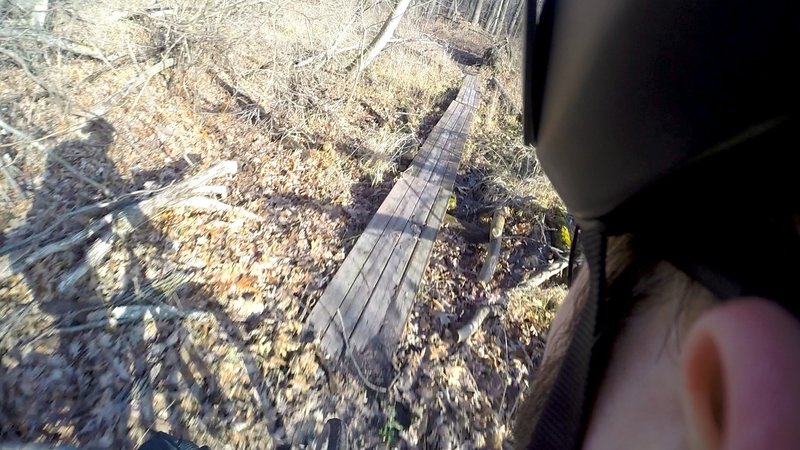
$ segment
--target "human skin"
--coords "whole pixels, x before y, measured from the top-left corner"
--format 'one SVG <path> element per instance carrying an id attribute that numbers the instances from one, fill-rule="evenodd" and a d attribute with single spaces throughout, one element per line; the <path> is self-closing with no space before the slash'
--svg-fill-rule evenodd
<path id="1" fill-rule="evenodd" d="M 642 299 L 627 320 L 615 343 L 606 374 L 591 412 L 583 449 L 795 449 L 800 448 L 800 322 L 776 303 L 760 298 L 738 298 L 719 303 L 703 289 L 681 291 L 666 285 L 661 292 Z M 544 359 L 559 359 L 563 353 L 565 333 L 580 297 L 573 288 L 562 305 L 552 327 Z M 689 294 L 678 301 L 679 292 Z"/>

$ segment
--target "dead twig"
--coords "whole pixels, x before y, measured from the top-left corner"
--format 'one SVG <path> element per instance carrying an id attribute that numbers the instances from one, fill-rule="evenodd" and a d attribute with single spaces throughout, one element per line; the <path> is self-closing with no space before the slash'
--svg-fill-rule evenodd
<path id="1" fill-rule="evenodd" d="M 167 58 L 152 66 L 127 82 L 124 86 L 113 93 L 105 100 L 91 108 L 89 112 L 89 117 L 95 118 L 104 115 L 122 98 L 134 89 L 148 82 L 151 78 L 167 68 L 173 67 L 176 63 L 175 58 Z"/>
<path id="2" fill-rule="evenodd" d="M 107 317 L 87 323 L 70 327 L 59 328 L 55 327 L 50 327 L 47 332 L 37 337 L 38 339 L 50 336 L 55 334 L 66 333 L 81 332 L 109 326 L 113 327 L 143 320 L 169 320 L 186 318 L 195 319 L 200 319 L 210 317 L 210 312 L 195 310 L 183 311 L 171 306 L 162 304 L 154 304 L 150 305 L 136 305 L 118 306 L 102 311 Z"/>
<path id="3" fill-rule="evenodd" d="M 0 37 L 16 39 L 29 39 L 49 47 L 53 47 L 66 52 L 80 56 L 84 56 L 106 62 L 108 58 L 99 50 L 91 46 L 79 43 L 65 38 L 52 35 L 45 33 L 33 31 L 29 29 L 23 30 L 16 30 L 0 28 Z"/>
<path id="4" fill-rule="evenodd" d="M 351 352 L 349 343 L 348 334 L 339 308 L 338 307 L 336 313 L 337 313 L 345 347 L 345 352 L 353 364 L 359 377 L 360 377 L 365 386 L 374 391 L 383 394 L 387 393 L 389 388 L 376 385 L 367 379 L 360 366 Z M 396 375 L 395 380 L 398 379 Z"/>
<path id="5" fill-rule="evenodd" d="M 45 84 L 41 79 L 34 75 L 23 58 L 16 53 L 8 49 L 0 47 L 0 53 L 6 56 L 16 63 L 31 80 L 47 92 L 53 95 L 57 95 L 58 97 L 62 97 L 62 96 L 55 94 L 54 90 Z"/>

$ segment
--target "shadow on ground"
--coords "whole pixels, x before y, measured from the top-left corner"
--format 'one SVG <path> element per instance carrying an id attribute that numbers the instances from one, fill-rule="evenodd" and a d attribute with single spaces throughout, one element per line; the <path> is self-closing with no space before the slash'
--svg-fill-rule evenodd
<path id="1" fill-rule="evenodd" d="M 157 171 L 139 173 L 130 180 L 120 175 L 107 153 L 114 141 L 115 129 L 105 120 L 94 120 L 84 129 L 85 139 L 68 141 L 51 150 L 41 185 L 35 193 L 24 224 L 6 233 L 7 250 L 2 256 L 10 260 L 16 276 L 2 282 L 5 288 L 28 287 L 31 302 L 20 304 L 15 313 L 5 318 L 0 369 L 0 441 L 68 441 L 85 448 L 136 448 L 142 441 L 133 441 L 128 428 L 155 429 L 157 416 L 170 427 L 162 430 L 189 441 L 188 423 L 202 421 L 210 433 L 221 432 L 220 425 L 233 425 L 237 404 L 222 394 L 221 384 L 204 357 L 206 351 L 194 344 L 176 315 L 160 316 L 160 312 L 181 314 L 201 304 L 211 313 L 241 353 L 248 368 L 256 368 L 236 324 L 206 300 L 201 284 L 182 281 L 179 272 L 170 286 L 155 282 L 146 273 L 154 268 L 144 264 L 136 245 L 154 246 L 158 252 L 168 240 L 159 228 L 145 219 L 132 235 L 122 239 L 126 260 L 102 263 L 121 277 L 121 287 L 114 292 L 106 292 L 96 268 L 91 266 L 72 288 L 64 291 L 58 286 L 64 272 L 82 264 L 95 235 L 81 241 L 76 245 L 33 262 L 26 259 L 36 250 L 82 232 L 92 219 L 111 212 L 101 202 L 114 199 L 122 201 L 127 193 L 141 189 L 146 181 L 161 186 L 184 177 L 189 166 L 183 161 Z M 34 313 L 52 326 L 36 327 L 43 334 L 31 335 L 32 330 L 22 330 L 23 339 L 11 341 L 8 327 L 21 325 L 10 320 Z M 106 188 L 105 193 L 93 188 L 57 160 L 58 156 Z M 191 393 L 201 410 L 191 414 L 183 409 L 181 394 Z M 265 385 L 258 370 L 248 370 L 250 386 Z M 31 409 L 31 405 L 49 405 L 49 411 Z M 157 403 L 154 391 L 167 394 Z M 144 319 L 143 308 L 156 320 Z M 265 405 L 272 404 L 269 398 L 259 399 Z"/>

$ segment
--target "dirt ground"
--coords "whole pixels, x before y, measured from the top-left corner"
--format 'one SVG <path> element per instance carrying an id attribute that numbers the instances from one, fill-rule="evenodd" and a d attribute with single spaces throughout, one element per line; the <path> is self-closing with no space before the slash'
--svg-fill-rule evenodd
<path id="1" fill-rule="evenodd" d="M 4 184 L 0 207 L 0 431 L 0 442 L 35 442 L 91 448 L 136 448 L 151 430 L 164 431 L 215 448 L 307 448 L 329 417 L 339 417 L 347 425 L 353 448 L 508 448 L 513 416 L 540 357 L 547 326 L 565 290 L 559 280 L 533 289 L 525 281 L 563 256 L 559 216 L 551 198 L 532 199 L 523 190 L 535 191 L 545 182 L 519 141 L 519 123 L 485 81 L 499 74 L 495 67 L 477 67 L 485 95 L 457 176 L 454 217 L 486 225 L 486 210 L 513 199 L 499 266 L 491 284 L 475 282 L 487 249 L 447 226 L 441 230 L 401 344 L 395 355 L 392 383 L 374 390 L 350 366 L 333 367 L 318 355 L 315 342 L 302 332 L 304 319 L 409 160 L 454 95 L 460 83 L 459 67 L 449 50 L 421 43 L 390 50 L 363 76 L 357 89 L 339 79 L 297 85 L 297 108 L 270 108 L 267 100 L 238 88 L 232 91 L 204 66 L 175 64 L 127 91 L 127 83 L 160 62 L 158 58 L 108 69 L 105 62 L 56 51 L 44 54 L 34 78 L 11 59 L 0 60 L 0 120 L 28 137 L 0 129 Z M 146 201 L 227 161 L 229 170 L 192 191 L 192 200 L 149 211 Z M 493 310 L 477 334 L 458 344 L 455 330 L 485 305 Z M 419 79 L 432 78 L 423 92 L 396 75 L 410 57 Z M 113 104 L 99 117 L 81 114 L 111 100 Z M 106 218 L 113 223 L 93 234 L 86 232 Z M 105 248 L 100 264 L 84 263 Z M 386 142 L 394 143 L 390 153 L 375 151 Z M 18 54 L 26 47 L 1 43 Z M 242 76 L 239 88 L 256 79 Z M 60 86 L 56 94 L 41 86 Z"/>

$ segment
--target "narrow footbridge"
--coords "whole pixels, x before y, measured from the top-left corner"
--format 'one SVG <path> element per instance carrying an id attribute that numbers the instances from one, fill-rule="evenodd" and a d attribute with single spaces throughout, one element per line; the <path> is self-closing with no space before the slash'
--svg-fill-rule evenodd
<path id="1" fill-rule="evenodd" d="M 348 351 L 358 355 L 368 347 L 381 349 L 386 355 L 391 355 L 400 341 L 410 311 L 450 199 L 457 171 L 473 115 L 480 101 L 476 75 L 467 74 L 456 99 L 452 102 L 423 145 L 409 168 L 400 178 L 365 229 L 308 317 L 306 326 L 320 341 L 322 351 L 335 360 Z"/>

